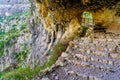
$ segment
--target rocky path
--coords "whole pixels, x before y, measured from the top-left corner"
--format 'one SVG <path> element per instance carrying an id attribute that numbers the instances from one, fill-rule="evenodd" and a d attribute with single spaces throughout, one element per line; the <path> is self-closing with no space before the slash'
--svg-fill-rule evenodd
<path id="1" fill-rule="evenodd" d="M 52 71 L 48 72 L 43 78 L 43 76 L 37 80 L 120 80 L 120 44 L 120 35 L 110 34 L 99 33 L 95 33 L 94 35 L 94 39 L 86 38 L 78 38 L 71 42 L 70 43 L 68 48 L 61 56 L 58 60 L 55 65 L 60 65 L 52 69 Z"/>

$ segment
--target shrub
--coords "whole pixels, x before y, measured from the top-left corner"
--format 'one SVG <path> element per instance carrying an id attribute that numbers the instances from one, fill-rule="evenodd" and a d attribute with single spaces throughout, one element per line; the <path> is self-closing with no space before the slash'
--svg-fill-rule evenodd
<path id="1" fill-rule="evenodd" d="M 20 29 L 21 30 L 27 29 L 26 28 L 26 23 L 22 23 Z"/>

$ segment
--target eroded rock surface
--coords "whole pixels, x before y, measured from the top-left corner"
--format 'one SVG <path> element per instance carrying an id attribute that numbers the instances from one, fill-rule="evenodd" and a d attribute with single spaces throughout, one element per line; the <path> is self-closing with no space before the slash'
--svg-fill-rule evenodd
<path id="1" fill-rule="evenodd" d="M 120 25 L 119 22 L 120 21 L 118 15 L 116 18 L 115 14 L 116 13 L 116 9 L 113 9 L 103 8 L 103 6 L 106 7 L 113 7 L 113 5 L 117 5 L 118 1 L 114 2 L 114 0 L 108 4 L 110 2 L 104 1 L 99 1 L 93 0 L 93 2 L 91 2 L 88 0 L 82 2 L 82 0 L 44 0 L 38 0 L 34 1 L 31 1 L 32 7 L 31 5 L 31 9 L 32 13 L 30 17 L 30 21 L 31 23 L 33 27 L 31 27 L 31 32 L 33 36 L 32 38 L 33 40 L 32 46 L 33 44 L 33 50 L 30 54 L 36 57 L 31 58 L 30 62 L 33 59 L 37 61 L 38 58 L 37 58 L 38 56 L 40 60 L 38 60 L 39 63 L 39 61 L 44 62 L 44 58 L 41 57 L 41 55 L 49 55 L 52 47 L 56 44 L 62 40 L 66 40 L 66 43 L 68 40 L 68 42 L 76 36 L 77 36 L 80 34 L 81 34 L 83 27 L 82 23 L 84 22 L 83 19 L 83 13 L 86 11 L 90 13 L 93 17 L 91 21 L 92 21 L 92 25 L 89 25 L 90 26 L 93 26 L 98 24 L 98 23 L 102 24 L 100 26 L 106 27 L 106 26 L 108 27 L 110 23 L 116 24 L 119 25 L 112 28 L 118 27 Z M 115 31 L 119 33 L 119 30 L 117 29 L 116 28 Z M 97 4 L 101 4 L 100 6 L 95 5 Z M 110 12 L 111 14 L 111 16 L 107 16 L 109 15 Z M 33 26 L 33 23 L 34 24 L 36 25 Z M 86 27 L 88 27 L 89 26 L 87 25 Z M 103 2 L 105 4 L 102 4 Z M 115 23 L 112 22 L 115 21 Z M 31 26 L 30 24 L 29 28 Z M 31 62 L 34 63 L 34 62 L 35 61 Z M 114 13 L 111 12 L 115 12 L 115 13 Z M 114 16 L 114 20 L 113 18 Z M 42 28 L 42 32 L 41 30 Z M 110 32 L 112 32 L 111 30 Z M 40 23 L 37 23 L 38 22 Z M 38 44 L 40 45 L 37 45 Z"/>

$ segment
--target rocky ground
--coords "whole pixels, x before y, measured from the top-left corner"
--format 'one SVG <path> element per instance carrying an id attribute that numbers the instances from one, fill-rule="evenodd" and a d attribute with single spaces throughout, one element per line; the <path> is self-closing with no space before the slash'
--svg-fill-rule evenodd
<path id="1" fill-rule="evenodd" d="M 85 37 L 79 38 L 77 38 L 71 42 L 70 42 L 69 46 L 66 51 L 67 52 L 62 53 L 61 58 L 60 56 L 56 63 L 52 66 L 54 68 L 50 69 L 45 69 L 47 70 L 42 72 L 46 74 L 42 74 L 42 76 L 36 77 L 36 79 L 34 80 L 120 80 L 120 35 L 116 34 L 108 33 L 95 33 L 93 39 Z"/>

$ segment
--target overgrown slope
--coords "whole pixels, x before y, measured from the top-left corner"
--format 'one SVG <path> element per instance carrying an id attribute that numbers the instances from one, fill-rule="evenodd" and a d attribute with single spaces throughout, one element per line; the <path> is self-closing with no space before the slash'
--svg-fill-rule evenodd
<path id="1" fill-rule="evenodd" d="M 20 13 L 7 17 L 2 17 L 0 23 L 0 71 L 6 72 L 18 67 L 19 66 L 24 66 L 23 63 L 27 56 L 28 52 L 29 53 L 28 49 L 29 50 L 28 46 L 30 37 L 29 29 L 28 31 L 26 21 L 29 14 L 29 12 L 25 12 L 27 13 Z"/>

